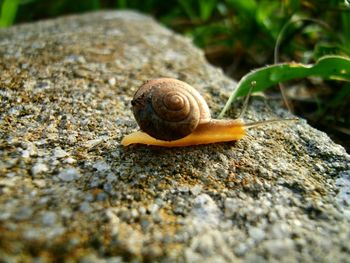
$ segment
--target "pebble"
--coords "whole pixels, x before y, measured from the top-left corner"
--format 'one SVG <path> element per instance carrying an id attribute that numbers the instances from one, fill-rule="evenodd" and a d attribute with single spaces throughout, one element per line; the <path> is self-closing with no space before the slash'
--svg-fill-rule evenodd
<path id="1" fill-rule="evenodd" d="M 79 55 L 74 54 L 70 54 L 72 55 L 69 55 L 64 58 L 64 62 L 69 63 L 75 63 L 77 62 L 81 64 L 84 64 L 86 61 L 84 57 Z"/>
<path id="2" fill-rule="evenodd" d="M 292 240 L 288 239 L 278 239 L 274 240 L 271 240 L 265 241 L 263 245 L 267 250 L 270 253 L 275 256 L 280 258 L 284 258 L 288 257 L 288 254 L 292 252 L 294 248 L 294 244 Z"/>
<path id="3" fill-rule="evenodd" d="M 257 242 L 259 242 L 264 239 L 266 234 L 265 233 L 264 231 L 256 227 L 250 227 L 248 230 L 248 232 L 251 238 L 252 238 Z"/>
<path id="4" fill-rule="evenodd" d="M 56 147 L 53 152 L 54 157 L 57 158 L 62 158 L 67 156 L 68 154 L 68 153 L 59 147 Z"/>
<path id="5" fill-rule="evenodd" d="M 241 256 L 242 256 L 248 251 L 249 247 L 244 243 L 239 243 L 238 245 L 234 247 L 234 251 L 236 255 Z"/>
<path id="6" fill-rule="evenodd" d="M 179 186 L 177 190 L 182 193 L 188 193 L 189 191 L 189 187 L 186 185 L 182 185 L 184 186 Z"/>
<path id="7" fill-rule="evenodd" d="M 81 202 L 80 208 L 79 210 L 85 213 L 88 213 L 92 211 L 92 209 L 89 203 L 87 202 L 83 202 L 82 204 Z"/>
<path id="8" fill-rule="evenodd" d="M 205 256 L 208 256 L 213 255 L 214 251 L 213 252 L 215 241 L 209 231 L 206 233 L 201 235 L 193 240 L 192 241 L 191 245 L 190 245 L 193 250 Z"/>
<path id="9" fill-rule="evenodd" d="M 68 164 L 72 164 L 76 163 L 76 160 L 74 158 L 70 157 L 69 157 L 65 159 L 64 160 L 63 162 Z"/>
<path id="10" fill-rule="evenodd" d="M 290 236 L 290 232 L 289 228 L 287 224 L 282 222 L 275 223 L 277 224 L 272 225 L 271 232 L 271 237 L 278 239 L 282 239 Z"/>
<path id="11" fill-rule="evenodd" d="M 237 204 L 237 200 L 232 198 L 226 198 L 225 201 L 224 205 L 225 207 L 225 216 L 227 217 L 231 217 L 235 214 L 238 207 Z"/>
<path id="12" fill-rule="evenodd" d="M 26 151 L 26 155 L 28 155 L 28 157 L 32 156 L 36 156 L 38 154 L 38 150 L 36 146 L 33 142 L 26 142 L 25 144 L 24 142 L 24 146 L 26 147 L 25 153 Z"/>
<path id="13" fill-rule="evenodd" d="M 74 168 L 67 168 L 63 170 L 58 174 L 58 178 L 63 181 L 68 182 L 76 180 L 80 178 L 81 176 L 79 172 Z"/>
<path id="14" fill-rule="evenodd" d="M 196 185 L 190 188 L 190 193 L 191 191 L 192 195 L 197 196 L 202 190 L 202 186 L 200 185 Z"/>
<path id="15" fill-rule="evenodd" d="M 186 248 L 185 251 L 184 255 L 185 259 L 185 261 L 186 263 L 190 263 L 203 262 L 203 257 L 194 251 L 190 248 Z"/>
<path id="16" fill-rule="evenodd" d="M 349 219 L 350 219 L 350 170 L 349 170 L 339 174 L 339 176 L 336 180 L 336 185 L 338 186 L 339 190 L 337 194 L 336 199 L 337 203 L 342 210 L 345 216 Z"/>
<path id="17" fill-rule="evenodd" d="M 12 176 L 8 178 L 0 178 L 0 187 L 13 187 L 15 186 L 17 182 L 17 178 Z"/>
<path id="18" fill-rule="evenodd" d="M 98 145 L 103 142 L 103 139 L 101 138 L 96 139 L 90 140 L 85 143 L 85 147 L 90 149 L 91 148 L 92 148 Z"/>
<path id="19" fill-rule="evenodd" d="M 32 168 L 31 171 L 34 176 L 35 176 L 41 173 L 47 172 L 49 170 L 46 164 L 45 164 L 41 162 L 37 162 Z"/>
<path id="20" fill-rule="evenodd" d="M 68 134 L 67 140 L 70 145 L 71 143 L 71 145 L 76 143 L 77 141 L 76 135 L 74 134 L 70 134 L 69 136 Z"/>
<path id="21" fill-rule="evenodd" d="M 66 208 L 62 209 L 60 212 L 59 210 L 59 214 L 62 218 L 69 219 L 72 217 L 72 211 L 70 209 Z"/>
<path id="22" fill-rule="evenodd" d="M 5 221 L 11 218 L 12 214 L 9 212 L 1 212 L 0 210 L 0 221 Z"/>
<path id="23" fill-rule="evenodd" d="M 28 207 L 25 207 L 21 208 L 15 213 L 14 217 L 15 219 L 20 221 L 23 220 L 27 220 L 32 217 L 33 212 L 32 208 Z"/>
<path id="24" fill-rule="evenodd" d="M 62 236 L 66 231 L 66 228 L 63 227 L 58 225 L 54 225 L 56 226 L 52 226 L 46 231 L 45 232 L 44 237 L 49 241 L 58 237 L 58 236 Z"/>
<path id="25" fill-rule="evenodd" d="M 245 263 L 266 263 L 268 262 L 263 256 L 255 254 L 248 254 L 245 258 Z"/>
<path id="26" fill-rule="evenodd" d="M 23 150 L 22 153 L 22 157 L 25 158 L 29 158 L 30 156 L 30 152 L 27 150 Z"/>
<path id="27" fill-rule="evenodd" d="M 51 226 L 55 224 L 57 219 L 57 216 L 55 212 L 45 212 L 42 216 L 42 223 L 47 226 Z"/>
<path id="28" fill-rule="evenodd" d="M 116 84 L 116 78 L 113 77 L 108 79 L 108 84 L 111 86 L 115 86 Z"/>
<path id="29" fill-rule="evenodd" d="M 33 184 L 40 188 L 44 188 L 46 185 L 46 181 L 42 179 L 34 179 L 33 182 Z"/>
<path id="30" fill-rule="evenodd" d="M 24 238 L 30 240 L 36 240 L 40 238 L 40 232 L 36 229 L 34 228 L 30 228 L 26 230 L 23 234 Z"/>
<path id="31" fill-rule="evenodd" d="M 104 161 L 100 161 L 98 162 L 97 162 L 93 164 L 93 169 L 94 167 L 97 171 L 102 172 L 109 170 L 110 170 L 110 166 Z"/>
<path id="32" fill-rule="evenodd" d="M 106 192 L 100 192 L 102 193 L 98 193 L 96 197 L 96 201 L 104 201 L 108 199 L 108 194 L 104 193 Z"/>
<path id="33" fill-rule="evenodd" d="M 205 194 L 199 194 L 193 201 L 193 207 L 191 212 L 193 217 L 194 217 L 194 222 L 198 223 L 197 227 L 200 227 L 206 225 L 214 226 L 218 224 L 221 213 L 215 202 L 209 195 Z"/>
<path id="34" fill-rule="evenodd" d="M 114 174 L 113 173 L 109 173 L 106 178 L 109 183 L 111 183 L 117 181 L 118 177 Z"/>
<path id="35" fill-rule="evenodd" d="M 84 255 L 84 257 L 79 261 L 82 263 L 104 263 L 105 261 L 105 260 L 100 258 L 96 255 L 95 254 L 91 254 L 89 255 Z"/>

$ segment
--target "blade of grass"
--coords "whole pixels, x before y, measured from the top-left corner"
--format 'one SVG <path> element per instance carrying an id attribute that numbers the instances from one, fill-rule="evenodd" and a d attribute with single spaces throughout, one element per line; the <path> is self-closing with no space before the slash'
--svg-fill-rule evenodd
<path id="1" fill-rule="evenodd" d="M 330 30 L 330 29 L 329 25 L 322 21 L 316 19 L 310 18 L 305 18 L 293 16 L 288 22 L 284 24 L 277 37 L 275 46 L 274 51 L 274 63 L 278 63 L 279 61 L 279 49 L 283 39 L 285 37 L 287 29 L 293 24 L 300 22 L 308 21 L 313 23 L 318 24 L 328 30 Z"/>
<path id="2" fill-rule="evenodd" d="M 285 37 L 288 27 L 289 27 L 293 24 L 300 22 L 309 21 L 320 24 L 322 26 L 328 29 L 329 29 L 329 26 L 325 23 L 319 20 L 314 19 L 310 18 L 299 18 L 295 16 L 293 16 L 282 28 L 279 33 L 276 40 L 274 51 L 274 62 L 275 64 L 279 62 L 279 49 L 283 39 Z M 285 86 L 284 88 L 283 84 L 279 83 L 279 88 L 284 102 L 287 108 L 291 113 L 292 111 L 292 105 L 289 101 L 285 91 Z"/>
<path id="3" fill-rule="evenodd" d="M 217 4 L 217 0 L 208 0 L 206 1 L 199 1 L 198 4 L 199 4 L 200 16 L 201 20 L 204 21 L 208 20 L 212 15 L 213 11 L 214 11 Z"/>
<path id="4" fill-rule="evenodd" d="M 127 0 L 117 0 L 116 3 L 116 7 L 120 9 L 126 9 L 128 5 L 127 4 Z"/>
<path id="5" fill-rule="evenodd" d="M 230 106 L 234 99 L 240 96 L 244 96 L 248 93 L 252 83 L 255 82 L 254 92 L 262 91 L 279 83 L 285 81 L 313 76 L 320 77 L 324 79 L 333 79 L 350 81 L 350 58 L 348 58 L 337 56 L 326 56 L 319 59 L 315 64 L 307 65 L 293 62 L 276 64 L 258 69 L 251 72 L 244 76 L 239 82 L 236 88 L 231 95 L 219 116 L 221 119 Z"/>
<path id="6" fill-rule="evenodd" d="M 100 1 L 98 0 L 91 0 L 89 4 L 89 9 L 92 10 L 96 10 L 100 9 Z"/>
<path id="7" fill-rule="evenodd" d="M 345 85 L 339 92 L 338 91 L 335 97 L 330 101 L 329 105 L 333 107 L 335 107 L 339 105 L 346 97 L 350 96 L 350 84 L 347 84 L 349 85 Z"/>
<path id="8" fill-rule="evenodd" d="M 316 120 L 317 123 L 320 122 L 325 119 L 325 117 L 328 113 L 329 110 L 333 108 L 334 109 L 336 108 L 344 102 L 349 95 L 350 97 L 350 83 L 347 83 L 349 84 L 343 86 L 337 93 L 325 106 L 321 107 L 319 112 L 318 113 L 318 117 Z"/>
<path id="9" fill-rule="evenodd" d="M 233 7 L 239 13 L 249 17 L 250 19 L 255 20 L 256 18 L 256 12 L 258 4 L 255 0 L 238 0 L 240 1 L 234 0 L 227 0 L 228 5 Z"/>
<path id="10" fill-rule="evenodd" d="M 1 7 L 0 22 L 0 27 L 7 27 L 11 25 L 12 25 L 15 19 L 18 7 L 19 3 L 20 5 L 20 0 L 4 0 Z"/>
<path id="11" fill-rule="evenodd" d="M 194 12 L 194 8 L 191 6 L 191 2 L 193 1 L 183 0 L 178 0 L 178 2 L 186 13 L 191 20 L 193 21 L 197 20 L 197 16 L 195 10 Z"/>
<path id="12" fill-rule="evenodd" d="M 343 43 L 346 48 L 347 48 L 348 52 L 350 52 L 350 12 L 343 12 L 342 15 L 342 22 L 343 32 L 342 36 L 344 37 L 344 43 Z"/>

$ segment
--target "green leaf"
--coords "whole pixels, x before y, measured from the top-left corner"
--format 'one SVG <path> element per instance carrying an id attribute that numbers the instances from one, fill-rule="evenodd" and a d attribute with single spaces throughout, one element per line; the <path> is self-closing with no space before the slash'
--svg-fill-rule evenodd
<path id="1" fill-rule="evenodd" d="M 337 80 L 350 81 L 350 58 L 347 58 L 339 56 L 325 56 L 321 58 L 314 64 L 307 65 L 293 62 L 276 64 L 258 69 L 251 72 L 244 76 L 239 82 L 223 109 L 218 118 L 224 117 L 223 116 L 228 109 L 235 98 L 247 95 L 251 86 L 254 82 L 254 87 L 253 92 L 263 91 L 281 82 L 308 77 L 315 76 L 325 79 L 332 79 Z"/>

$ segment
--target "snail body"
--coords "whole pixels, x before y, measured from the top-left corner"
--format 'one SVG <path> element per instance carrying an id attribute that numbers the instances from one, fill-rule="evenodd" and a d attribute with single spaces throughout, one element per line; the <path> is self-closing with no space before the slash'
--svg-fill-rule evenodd
<path id="1" fill-rule="evenodd" d="M 192 133 L 185 137 L 180 139 L 170 141 L 160 140 L 153 137 L 144 132 L 140 131 L 135 132 L 128 135 L 124 137 L 121 143 L 124 146 L 128 146 L 132 144 L 142 144 L 159 146 L 168 147 L 181 147 L 188 146 L 221 142 L 235 141 L 240 139 L 246 135 L 245 128 L 243 121 L 239 119 L 233 119 L 235 120 L 228 121 L 214 120 L 202 125 L 199 125 Z"/>
<path id="2" fill-rule="evenodd" d="M 136 92 L 131 103 L 133 108 L 133 112 L 136 120 L 139 125 L 141 130 L 125 136 L 121 142 L 124 147 L 133 144 L 140 144 L 153 145 L 167 147 L 179 147 L 220 142 L 235 141 L 240 139 L 246 135 L 246 128 L 255 126 L 262 123 L 245 124 L 242 119 L 220 120 L 211 118 L 210 111 L 203 97 L 192 87 L 186 83 L 175 79 L 167 78 L 160 78 L 145 82 Z"/>

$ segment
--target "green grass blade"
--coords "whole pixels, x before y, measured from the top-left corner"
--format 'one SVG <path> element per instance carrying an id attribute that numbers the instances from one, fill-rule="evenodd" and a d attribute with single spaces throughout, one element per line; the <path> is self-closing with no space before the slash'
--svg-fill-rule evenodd
<path id="1" fill-rule="evenodd" d="M 13 24 L 13 23 L 15 19 L 19 3 L 20 3 L 20 0 L 4 0 L 1 7 L 0 22 L 0 27 L 7 27 Z"/>
<path id="2" fill-rule="evenodd" d="M 191 20 L 194 21 L 198 18 L 197 17 L 196 13 L 194 9 L 191 5 L 191 1 L 185 0 L 178 0 L 179 5 L 180 5 Z"/>
<path id="3" fill-rule="evenodd" d="M 342 103 L 346 97 L 350 96 L 350 83 L 346 85 L 338 92 L 337 92 L 336 96 L 330 101 L 329 105 L 333 107 L 335 107 Z"/>
<path id="4" fill-rule="evenodd" d="M 119 9 L 126 9 L 128 6 L 127 0 L 116 0 L 116 7 Z"/>
<path id="5" fill-rule="evenodd" d="M 240 13 L 240 15 L 248 16 L 251 19 L 255 20 L 256 11 L 258 6 L 258 4 L 256 0 L 227 0 L 228 5 L 233 7 L 236 11 Z"/>
<path id="6" fill-rule="evenodd" d="M 204 1 L 199 1 L 198 4 L 199 4 L 200 16 L 201 20 L 204 21 L 208 20 L 212 15 L 214 11 L 217 4 L 217 0 L 208 0 Z"/>
<path id="7" fill-rule="evenodd" d="M 337 56 L 324 56 L 318 60 L 315 64 L 307 65 L 293 62 L 276 64 L 258 69 L 251 72 L 244 76 L 239 82 L 223 109 L 218 118 L 224 117 L 223 116 L 228 109 L 235 98 L 247 95 L 247 94 L 253 82 L 255 85 L 253 92 L 263 91 L 281 82 L 308 77 L 315 76 L 325 79 L 335 79 L 339 80 L 350 81 L 350 58 L 348 58 Z"/>
<path id="8" fill-rule="evenodd" d="M 350 53 L 350 12 L 343 12 L 342 15 L 342 22 L 343 32 L 342 36 L 344 37 L 344 43 L 343 43 L 346 48 L 347 46 L 347 48 Z"/>

